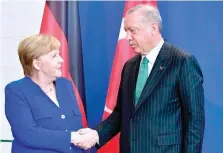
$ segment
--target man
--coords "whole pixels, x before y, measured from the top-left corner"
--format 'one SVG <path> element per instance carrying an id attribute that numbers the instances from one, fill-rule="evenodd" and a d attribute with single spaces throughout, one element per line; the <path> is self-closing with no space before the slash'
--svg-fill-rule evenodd
<path id="1" fill-rule="evenodd" d="M 84 129 L 79 133 L 90 138 L 94 138 L 92 143 L 75 143 L 77 145 L 88 148 L 94 144 L 99 139 L 98 147 L 101 147 L 120 131 L 120 153 L 201 153 L 205 121 L 204 112 L 204 105 L 203 78 L 201 70 L 197 61 L 193 55 L 182 51 L 178 48 L 163 40 L 161 35 L 162 21 L 159 11 L 154 7 L 146 5 L 139 5 L 128 11 L 124 21 L 124 27 L 127 33 L 127 39 L 137 55 L 131 59 L 127 61 L 123 68 L 117 103 L 113 113 L 94 130 L 88 129 Z"/>

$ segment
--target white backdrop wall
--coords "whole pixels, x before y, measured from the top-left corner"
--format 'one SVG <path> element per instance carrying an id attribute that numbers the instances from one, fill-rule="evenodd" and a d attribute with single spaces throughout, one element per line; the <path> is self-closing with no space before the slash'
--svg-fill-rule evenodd
<path id="1" fill-rule="evenodd" d="M 4 88 L 6 84 L 14 80 L 19 79 L 23 77 L 23 73 L 22 68 L 19 61 L 17 53 L 17 48 L 20 41 L 24 38 L 30 35 L 38 34 L 39 32 L 42 18 L 45 2 L 46 1 L 40 0 L 22 0 L 24 1 L 16 0 L 6 0 L 2 1 L 0 0 L 0 118 L 0 140 L 12 140 L 13 138 L 11 132 L 10 127 L 5 117 L 4 108 Z M 0 142 L 0 153 L 11 153 L 11 143 L 5 142 Z"/>

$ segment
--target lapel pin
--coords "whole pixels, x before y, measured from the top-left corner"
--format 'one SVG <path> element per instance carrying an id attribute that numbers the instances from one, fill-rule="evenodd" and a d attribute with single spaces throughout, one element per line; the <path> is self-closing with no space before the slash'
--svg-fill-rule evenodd
<path id="1" fill-rule="evenodd" d="M 160 70 L 163 70 L 165 67 L 160 66 Z"/>

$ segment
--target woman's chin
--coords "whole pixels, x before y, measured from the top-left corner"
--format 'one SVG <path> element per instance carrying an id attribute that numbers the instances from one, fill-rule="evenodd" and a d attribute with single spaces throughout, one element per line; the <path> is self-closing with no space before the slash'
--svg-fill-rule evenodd
<path id="1" fill-rule="evenodd" d="M 56 77 L 61 77 L 62 76 L 62 72 L 56 72 L 55 78 Z"/>

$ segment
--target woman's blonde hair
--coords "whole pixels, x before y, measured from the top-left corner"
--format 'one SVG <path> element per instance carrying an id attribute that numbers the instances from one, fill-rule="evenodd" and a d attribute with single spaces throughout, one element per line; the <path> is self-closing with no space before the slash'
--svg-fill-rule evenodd
<path id="1" fill-rule="evenodd" d="M 26 76 L 31 76 L 31 75 L 33 71 L 33 60 L 50 52 L 53 50 L 61 48 L 60 47 L 60 43 L 58 39 L 55 36 L 41 34 L 39 35 L 30 36 L 21 41 L 18 47 L 18 53 L 21 64 L 23 68 L 24 74 Z"/>

